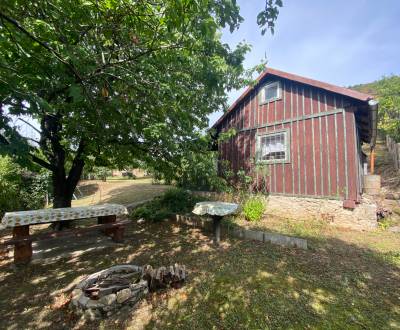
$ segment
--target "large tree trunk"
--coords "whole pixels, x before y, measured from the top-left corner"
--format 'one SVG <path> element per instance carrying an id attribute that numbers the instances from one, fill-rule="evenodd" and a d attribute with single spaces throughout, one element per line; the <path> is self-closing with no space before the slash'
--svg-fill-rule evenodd
<path id="1" fill-rule="evenodd" d="M 71 205 L 73 194 L 78 183 L 83 170 L 84 164 L 83 160 L 74 160 L 72 167 L 67 178 L 65 175 L 65 169 L 61 169 L 58 171 L 53 171 L 52 176 L 52 180 L 54 196 L 53 203 L 53 208 L 58 208 L 71 207 Z M 61 221 L 53 224 L 53 228 L 57 230 L 62 230 L 62 229 L 71 227 L 73 221 Z"/>

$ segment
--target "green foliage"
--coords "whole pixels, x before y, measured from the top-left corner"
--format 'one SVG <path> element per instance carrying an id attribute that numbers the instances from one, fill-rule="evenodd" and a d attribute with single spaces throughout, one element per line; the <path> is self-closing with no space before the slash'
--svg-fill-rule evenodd
<path id="1" fill-rule="evenodd" d="M 383 133 L 391 136 L 398 142 L 400 142 L 400 76 L 392 76 L 384 77 L 380 80 L 376 81 L 372 83 L 354 86 L 353 88 L 359 91 L 376 95 L 379 101 L 378 114 L 378 127 Z"/>
<path id="2" fill-rule="evenodd" d="M 57 175 L 59 189 L 71 197 L 85 164 L 122 167 L 140 161 L 162 172 L 173 172 L 190 149 L 194 149 L 199 133 L 208 127 L 207 115 L 227 106 L 226 91 L 243 87 L 252 74 L 243 67 L 244 56 L 251 48 L 242 42 L 233 50 L 221 40 L 221 29 L 228 28 L 232 32 L 238 28 L 242 19 L 236 1 L 221 0 L 195 1 L 156 0 L 152 1 L 103 0 L 95 1 L 78 0 L 30 1 L 3 0 L 0 5 L 0 97 L 1 101 L 0 122 L 0 152 L 12 154 L 21 159 L 30 159 Z M 32 144 L 14 128 L 13 119 L 24 116 L 39 123 L 40 143 Z M 281 0 L 266 0 L 262 16 L 258 21 L 260 27 L 273 28 Z"/>
<path id="3" fill-rule="evenodd" d="M 9 157 L 0 157 L 0 218 L 5 212 L 12 211 L 16 211 L 42 208 L 45 204 L 46 194 L 49 190 L 50 179 L 48 172 L 38 173 L 40 174 L 29 172 L 22 168 Z"/>
<path id="4" fill-rule="evenodd" d="M 217 191 L 219 192 L 226 191 L 228 188 L 226 180 L 218 175 L 218 162 L 217 158 L 218 156 L 216 152 L 206 151 L 205 152 L 199 153 L 192 152 L 182 159 L 181 165 L 176 174 L 175 180 L 176 180 L 178 186 L 188 189 L 195 190 Z"/>
<path id="5" fill-rule="evenodd" d="M 39 209 L 44 207 L 47 193 L 50 200 L 51 196 L 51 184 L 50 173 L 47 171 L 42 171 L 39 173 L 31 173 L 23 175 L 23 186 L 20 190 L 21 196 L 23 203 L 23 208 L 27 210 L 35 209 Z"/>
<path id="6" fill-rule="evenodd" d="M 2 216 L 4 212 L 10 211 L 17 210 L 21 208 L 21 202 L 19 196 L 19 188 L 22 184 L 22 180 L 20 174 L 20 170 L 19 166 L 12 162 L 11 157 L 0 157 L 0 216 Z"/>
<path id="7" fill-rule="evenodd" d="M 94 166 L 89 174 L 90 177 L 95 179 L 98 180 L 106 181 L 106 179 L 107 177 L 112 175 L 112 171 L 106 167 L 98 166 Z"/>
<path id="8" fill-rule="evenodd" d="M 246 200 L 243 206 L 243 213 L 245 217 L 246 220 L 254 222 L 259 221 L 260 221 L 262 217 L 265 210 L 265 201 L 262 197 L 258 196 L 252 196 Z"/>
<path id="9" fill-rule="evenodd" d="M 134 209 L 130 216 L 134 219 L 138 219 L 142 218 L 146 220 L 154 221 L 155 222 L 163 220 L 170 217 L 175 214 L 182 214 L 190 212 L 198 201 L 203 200 L 203 199 L 195 196 L 183 189 L 177 188 L 171 188 L 165 192 L 162 196 L 158 197 L 151 201 L 145 204 Z"/>

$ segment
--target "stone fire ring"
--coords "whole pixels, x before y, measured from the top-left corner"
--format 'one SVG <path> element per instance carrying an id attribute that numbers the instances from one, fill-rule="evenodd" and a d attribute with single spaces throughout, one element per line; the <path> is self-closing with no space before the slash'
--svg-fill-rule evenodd
<path id="1" fill-rule="evenodd" d="M 132 265 L 117 265 L 93 274 L 87 277 L 76 286 L 72 293 L 71 306 L 77 314 L 80 314 L 91 320 L 104 316 L 110 316 L 125 305 L 133 306 L 141 300 L 149 291 L 147 281 L 141 278 L 143 267 Z M 86 295 L 84 290 L 92 286 L 98 281 L 110 278 L 114 276 L 130 276 L 134 277 L 137 275 L 138 282 L 134 282 L 127 287 L 116 292 L 112 292 L 102 296 L 98 299 L 92 299 Z"/>

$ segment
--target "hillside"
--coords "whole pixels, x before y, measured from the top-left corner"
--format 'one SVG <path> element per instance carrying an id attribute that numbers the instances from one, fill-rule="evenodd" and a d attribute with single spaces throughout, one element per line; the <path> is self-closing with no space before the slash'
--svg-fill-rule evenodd
<path id="1" fill-rule="evenodd" d="M 378 80 L 368 83 L 351 86 L 349 88 L 357 91 L 365 93 L 370 94 L 377 97 L 381 97 L 389 95 L 398 97 L 398 87 L 400 83 L 400 75 L 392 75 L 391 76 L 383 77 L 382 79 Z"/>

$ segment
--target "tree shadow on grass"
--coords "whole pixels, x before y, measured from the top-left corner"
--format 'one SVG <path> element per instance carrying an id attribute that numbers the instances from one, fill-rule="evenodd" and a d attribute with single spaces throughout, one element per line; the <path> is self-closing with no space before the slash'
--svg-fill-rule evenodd
<path id="1" fill-rule="evenodd" d="M 0 328 L 20 329 L 35 328 L 67 329 L 72 328 L 96 329 L 100 327 L 116 329 L 158 328 L 167 329 L 263 329 L 345 328 L 362 329 L 388 329 L 400 326 L 400 309 L 399 268 L 377 255 L 374 251 L 356 246 L 337 239 L 327 239 L 315 248 L 308 250 L 289 249 L 264 243 L 225 238 L 220 248 L 214 248 L 208 234 L 196 229 L 168 222 L 138 226 L 134 224 L 130 227 L 124 243 L 106 248 L 100 252 L 89 252 L 73 259 L 67 259 L 48 265 L 32 265 L 16 272 L 10 269 L 10 263 L 0 266 L 0 284 L 1 290 L 0 309 L 3 313 Z M 140 304 L 137 310 L 130 310 L 105 320 L 81 324 L 68 308 L 57 306 L 57 302 L 72 289 L 72 284 L 77 278 L 117 264 L 127 262 L 140 265 L 149 264 L 154 266 L 167 265 L 177 262 L 186 265 L 189 273 L 188 282 L 181 288 L 168 290 L 154 294 Z"/>

